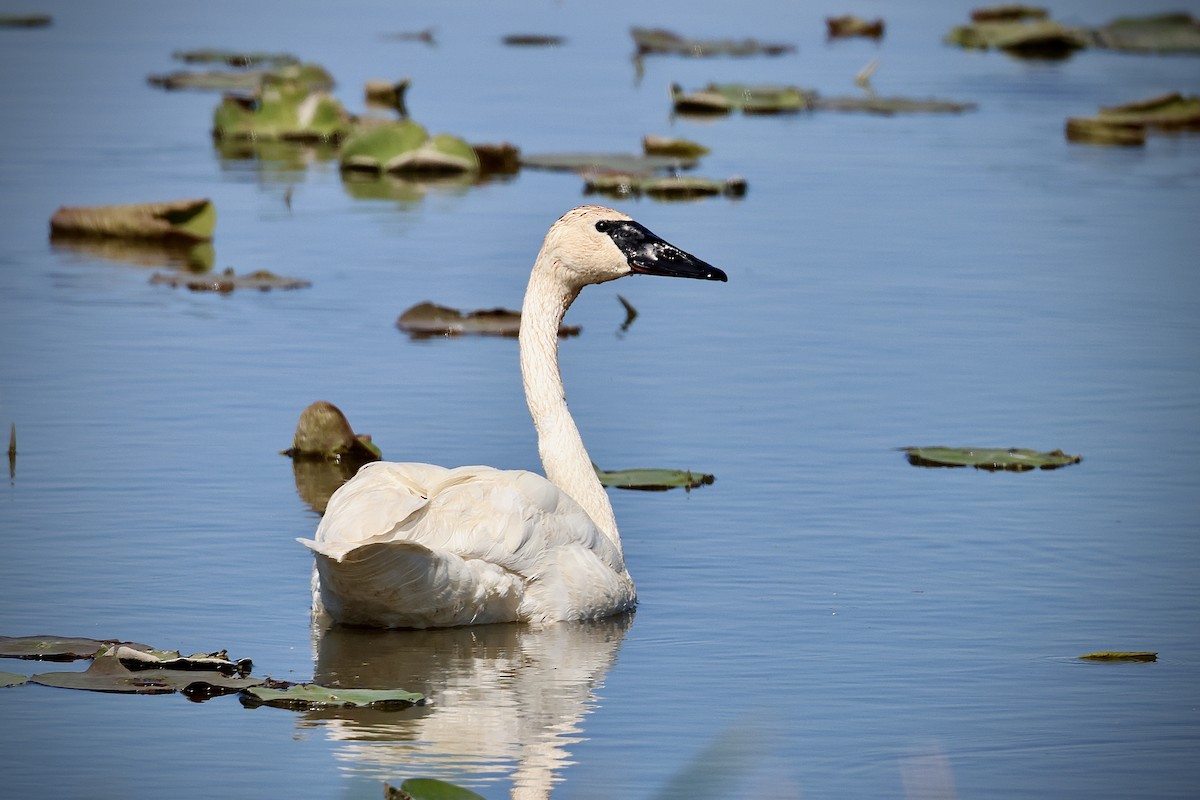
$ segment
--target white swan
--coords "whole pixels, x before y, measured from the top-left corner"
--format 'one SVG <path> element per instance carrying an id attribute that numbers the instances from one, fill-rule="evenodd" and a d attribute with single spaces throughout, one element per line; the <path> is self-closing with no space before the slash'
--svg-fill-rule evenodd
<path id="1" fill-rule="evenodd" d="M 339 623 L 380 627 L 428 628 L 500 622 L 546 622 L 603 618 L 635 606 L 636 592 L 626 567 L 613 511 L 568 410 L 558 364 L 558 328 L 564 314 L 583 287 L 635 273 L 726 281 L 724 272 L 671 245 L 625 215 L 606 207 L 584 206 L 569 211 L 550 227 L 533 267 L 523 303 L 519 338 L 521 373 L 546 478 L 524 471 L 472 466 L 450 469 L 426 464 L 377 462 L 367 465 L 332 495 L 314 540 L 298 540 L 314 551 L 313 609 Z"/>

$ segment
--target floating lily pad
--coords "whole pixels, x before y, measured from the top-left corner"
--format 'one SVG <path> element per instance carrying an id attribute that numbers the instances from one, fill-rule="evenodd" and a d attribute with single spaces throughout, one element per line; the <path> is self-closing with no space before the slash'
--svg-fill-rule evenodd
<path id="1" fill-rule="evenodd" d="M 407 114 L 405 95 L 412 82 L 409 78 L 404 78 L 397 81 L 391 81 L 383 79 L 370 79 L 366 81 L 364 88 L 365 99 L 370 104 L 396 109 L 403 115 Z"/>
<path id="2" fill-rule="evenodd" d="M 977 9 L 972 15 L 972 24 L 953 27 L 945 37 L 945 42 L 969 49 L 999 49 L 1019 57 L 1053 59 L 1065 58 L 1075 51 L 1088 46 L 1089 40 L 1086 31 L 1065 26 L 1048 18 L 1045 9 L 1025 6 L 1000 6 L 991 8 Z"/>
<path id="3" fill-rule="evenodd" d="M 1157 660 L 1157 652 L 1143 651 L 1099 651 L 1079 656 L 1079 659 L 1101 661 L 1121 661 L 1152 662 Z"/>
<path id="4" fill-rule="evenodd" d="M 1182 95 L 1176 91 L 1116 106 L 1101 107 L 1097 115 L 1089 118 L 1068 118 L 1066 126 L 1067 140 L 1094 144 L 1135 146 L 1144 144 L 1147 130 L 1174 131 L 1200 131 L 1200 97 Z"/>
<path id="5" fill-rule="evenodd" d="M 611 153 L 559 153 L 521 156 L 522 167 L 555 171 L 567 171 L 580 173 L 591 172 L 614 172 L 644 175 L 648 175 L 659 172 L 693 168 L 696 163 L 695 158 L 666 156 Z"/>
<path id="6" fill-rule="evenodd" d="M 643 137 L 643 151 L 648 156 L 664 156 L 674 158 L 696 159 L 710 152 L 709 148 L 693 141 L 681 138 L 673 138 L 650 135 Z"/>
<path id="7" fill-rule="evenodd" d="M 714 475 L 688 471 L 657 469 L 632 469 L 612 471 L 603 470 L 592 464 L 602 485 L 615 488 L 649 491 L 663 491 L 681 487 L 687 490 L 714 483 Z"/>
<path id="8" fill-rule="evenodd" d="M 423 703 L 425 699 L 423 695 L 402 690 L 348 689 L 321 686 L 314 684 L 291 684 L 279 689 L 266 686 L 251 687 L 241 693 L 241 702 L 250 708 L 264 705 L 301 710 L 306 709 L 344 707 L 369 707 L 383 709 L 393 709 L 404 708 Z"/>
<path id="9" fill-rule="evenodd" d="M 682 176 L 665 177 L 645 176 L 617 173 L 597 173 L 585 176 L 585 192 L 617 197 L 645 195 L 659 200 L 683 200 L 718 195 L 733 197 L 745 196 L 747 182 L 738 176 L 724 181 L 700 177 Z"/>
<path id="10" fill-rule="evenodd" d="M 351 136 L 343 145 L 340 164 L 343 170 L 359 170 L 407 174 L 474 174 L 479 172 L 479 162 L 474 150 L 463 139 L 447 134 L 440 134 L 430 137 L 425 128 L 413 121 L 406 120 L 370 126 Z"/>
<path id="11" fill-rule="evenodd" d="M 251 671 L 252 663 L 250 659 L 241 659 L 235 662 L 230 660 L 224 650 L 206 654 L 200 653 L 182 657 L 178 651 L 145 650 L 119 645 L 101 652 L 100 656 L 111 655 L 116 657 L 125 668 L 135 672 L 149 669 L 162 670 L 215 672 L 226 676 L 235 675 L 243 677 Z"/>
<path id="12" fill-rule="evenodd" d="M 218 139 L 243 139 L 299 141 L 339 141 L 352 130 L 352 120 L 339 101 L 326 91 L 313 91 L 291 82 L 265 85 L 251 97 L 226 95 L 214 113 L 213 136 Z"/>
<path id="13" fill-rule="evenodd" d="M 765 43 L 752 39 L 735 40 L 731 39 L 698 39 L 686 38 L 668 30 L 657 28 L 653 29 L 634 27 L 631 32 L 639 56 L 654 54 L 672 54 L 696 57 L 725 56 L 779 55 L 795 51 L 795 46 L 787 43 Z"/>
<path id="14" fill-rule="evenodd" d="M 1144 125 L 1133 123 L 1121 123 L 1096 117 L 1090 118 L 1067 118 L 1065 132 L 1067 140 L 1072 142 L 1112 146 L 1143 146 L 1146 141 L 1146 129 Z"/>
<path id="15" fill-rule="evenodd" d="M 988 471 L 1028 471 L 1037 468 L 1049 470 L 1081 462 L 1081 456 L 1065 454 L 1062 450 L 1043 452 L 1026 449 L 919 447 L 899 448 L 906 453 L 910 465 L 926 467 L 964 467 L 969 466 Z"/>
<path id="16" fill-rule="evenodd" d="M 145 645 L 107 640 L 98 640 L 87 638 L 43 636 L 34 636 L 14 637 L 0 636 L 0 657 L 54 661 L 62 662 L 92 658 L 104 648 L 121 645 L 144 649 L 149 648 Z"/>
<path id="17" fill-rule="evenodd" d="M 385 783 L 385 800 L 485 800 L 482 796 L 472 791 L 438 779 L 418 778 L 404 780 L 398 788 Z"/>
<path id="18" fill-rule="evenodd" d="M 280 276 L 266 270 L 261 270 L 238 276 L 231 267 L 218 274 L 195 274 L 182 272 L 168 273 L 155 273 L 150 280 L 151 284 L 166 285 L 176 288 L 182 287 L 194 291 L 210 291 L 225 294 L 241 289 L 265 291 L 273 290 L 289 290 L 311 287 L 311 282 L 303 279 Z"/>
<path id="19" fill-rule="evenodd" d="M 301 63 L 300 59 L 290 53 L 280 52 L 242 51 L 214 48 L 200 48 L 189 50 L 172 52 L 172 58 L 188 63 L 222 63 L 234 67 L 248 67 L 262 65 L 277 67 Z"/>
<path id="20" fill-rule="evenodd" d="M 286 85 L 303 92 L 323 92 L 334 88 L 334 79 L 320 64 L 289 64 L 266 69 L 238 70 L 179 70 L 163 74 L 152 74 L 146 77 L 149 84 L 168 90 L 190 90 L 252 93 L 270 85 Z"/>
<path id="21" fill-rule="evenodd" d="M 52 16 L 44 14 L 0 14 L 0 27 L 9 28 L 29 28 L 46 27 L 51 25 L 53 21 Z"/>
<path id="22" fill-rule="evenodd" d="M 499 308 L 466 312 L 428 302 L 423 302 L 411 307 L 401 314 L 396 323 L 399 329 L 417 338 L 426 338 L 434 336 L 454 336 L 474 334 L 514 337 L 518 335 L 520 324 L 520 312 Z M 577 336 L 581 331 L 581 327 L 560 324 L 559 337 Z"/>
<path id="23" fill-rule="evenodd" d="M 28 677 L 22 674 L 9 672 L 0 671 L 0 688 L 4 688 L 22 685 L 28 682 Z"/>
<path id="24" fill-rule="evenodd" d="M 533 34 L 513 34 L 502 37 L 502 43 L 508 46 L 530 47 L 559 46 L 565 43 L 565 38 L 560 36 L 553 35 Z"/>
<path id="25" fill-rule="evenodd" d="M 960 113 L 976 109 L 975 103 L 933 99 L 916 99 L 901 97 L 884 97 L 873 95 L 858 97 L 814 97 L 811 102 L 812 111 L 823 110 L 850 112 L 863 112 L 882 115 L 890 115 L 906 113 Z"/>
<path id="26" fill-rule="evenodd" d="M 36 674 L 29 678 L 31 682 L 53 687 L 105 692 L 151 694 L 167 694 L 176 692 L 177 688 L 171 685 L 160 675 L 153 673 L 130 672 L 114 655 L 95 657 L 87 670 L 80 672 L 53 672 Z"/>
<path id="27" fill-rule="evenodd" d="M 518 173 L 521 165 L 520 149 L 508 142 L 499 143 L 473 143 L 471 146 L 479 163 L 481 174 L 485 176 L 496 174 L 505 175 Z"/>
<path id="28" fill-rule="evenodd" d="M 282 453 L 296 459 L 339 460 L 343 458 L 352 458 L 363 462 L 379 460 L 382 456 L 381 451 L 373 444 L 369 435 L 354 433 L 346 417 L 338 407 L 326 401 L 316 401 L 302 411 L 295 430 L 292 447 Z"/>
<path id="29" fill-rule="evenodd" d="M 1103 48 L 1140 53 L 1167 53 L 1190 54 L 1200 53 L 1200 22 L 1187 13 L 1167 13 L 1147 16 L 1118 18 L 1100 28 L 1092 29 L 1090 33 L 1096 45 Z"/>
<path id="30" fill-rule="evenodd" d="M 122 238 L 190 243 L 211 240 L 216 222 L 215 206 L 207 199 L 189 199 L 161 202 L 83 207 L 60 207 L 50 219 L 51 239 L 90 238 Z"/>
<path id="31" fill-rule="evenodd" d="M 717 84 L 713 83 L 698 91 L 688 92 L 677 84 L 671 85 L 671 95 L 674 111 L 684 114 L 726 114 L 739 110 L 746 114 L 767 114 L 796 113 L 810 108 L 817 95 L 813 91 L 794 86 L 732 84 Z"/>
<path id="32" fill-rule="evenodd" d="M 862 37 L 879 39 L 884 35 L 885 24 L 883 19 L 867 20 L 854 15 L 842 15 L 844 16 L 830 17 L 826 18 L 828 38 Z"/>

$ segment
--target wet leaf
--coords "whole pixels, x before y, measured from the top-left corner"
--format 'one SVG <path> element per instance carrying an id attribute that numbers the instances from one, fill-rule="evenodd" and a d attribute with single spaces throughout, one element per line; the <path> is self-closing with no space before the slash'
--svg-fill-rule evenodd
<path id="1" fill-rule="evenodd" d="M 434 336 L 491 335 L 514 337 L 518 335 L 520 324 L 520 312 L 499 308 L 466 312 L 428 302 L 423 302 L 411 307 L 401 314 L 396 323 L 398 328 L 416 338 L 426 338 Z M 559 325 L 559 337 L 577 336 L 581 330 L 580 326 Z"/>
<path id="2" fill-rule="evenodd" d="M 1187 13 L 1168 13 L 1148 16 L 1118 18 L 1104 26 L 1089 31 L 1097 46 L 1117 50 L 1142 53 L 1200 53 L 1200 22 Z"/>
<path id="3" fill-rule="evenodd" d="M 1157 652 L 1145 651 L 1098 651 L 1079 656 L 1079 659 L 1101 661 L 1123 661 L 1152 662 L 1157 660 Z"/>
<path id="4" fill-rule="evenodd" d="M 587 172 L 612 172 L 644 175 L 694 167 L 696 163 L 695 158 L 686 158 L 651 155 L 586 153 L 559 153 L 521 156 L 521 166 L 530 168 L 556 171 Z"/>
<path id="5" fill-rule="evenodd" d="M 1041 452 L 1030 449 L 918 447 L 899 448 L 906 453 L 910 465 L 926 467 L 964 467 L 969 466 L 988 471 L 1029 471 L 1037 468 L 1049 470 L 1081 462 L 1081 456 L 1066 454 L 1060 450 Z"/>
<path id="6" fill-rule="evenodd" d="M 41 636 L 8 637 L 0 635 L 0 657 L 57 661 L 69 661 L 92 658 L 104 648 L 119 645 L 125 645 L 137 648 L 148 649 L 146 645 L 108 640 L 97 640 L 88 638 Z"/>
<path id="7" fill-rule="evenodd" d="M 639 56 L 654 54 L 671 54 L 695 57 L 728 56 L 778 55 L 795 52 L 795 46 L 787 43 L 763 43 L 753 39 L 736 40 L 732 39 L 696 39 L 684 37 L 668 30 L 633 27 L 631 33 Z"/>
<path id="8" fill-rule="evenodd" d="M 216 208 L 209 199 L 188 199 L 160 202 L 82 207 L 60 207 L 50 219 L 51 240 L 90 237 L 154 240 L 190 243 L 206 241 L 212 238 L 216 222 Z"/>
<path id="9" fill-rule="evenodd" d="M 681 138 L 673 138 L 660 136 L 648 135 L 643 138 L 643 152 L 649 156 L 663 156 L 675 158 L 696 159 L 710 152 L 709 148 L 693 141 Z"/>
<path id="10" fill-rule="evenodd" d="M 649 491 L 663 491 L 681 487 L 690 490 L 699 486 L 712 484 L 715 480 L 713 475 L 689 471 L 658 469 L 632 469 L 612 471 L 606 471 L 592 465 L 602 485 L 616 488 Z"/>
<path id="11" fill-rule="evenodd" d="M 746 114 L 770 114 L 793 113 L 809 109 L 816 96 L 816 92 L 795 86 L 780 85 L 717 84 L 713 83 L 700 90 L 691 92 L 684 91 L 678 84 L 671 85 L 671 94 L 674 110 L 682 114 L 726 114 L 738 110 Z"/>
<path id="12" fill-rule="evenodd" d="M 1097 118 L 1109 123 L 1140 125 L 1165 131 L 1180 130 L 1200 130 L 1200 96 L 1193 95 L 1185 96 L 1178 92 L 1171 92 L 1136 101 L 1114 106 L 1101 107 Z"/>
<path id="13" fill-rule="evenodd" d="M 22 685 L 29 681 L 27 676 L 18 673 L 6 672 L 0 671 L 0 688 L 10 687 Z"/>
<path id="14" fill-rule="evenodd" d="M 220 273 L 198 274 L 185 272 L 157 273 L 151 276 L 150 283 L 156 285 L 166 285 L 175 288 L 186 288 L 192 291 L 209 291 L 225 294 L 241 289 L 264 291 L 275 290 L 290 290 L 310 287 L 312 282 L 302 279 L 277 275 L 265 269 L 238 276 L 230 267 Z"/>
<path id="15" fill-rule="evenodd" d="M 907 113 L 960 113 L 976 109 L 975 103 L 935 99 L 917 99 L 902 97 L 885 97 L 873 95 L 867 95 L 860 97 L 826 97 L 814 96 L 810 106 L 813 111 L 826 110 L 848 112 L 862 112 L 883 115 L 891 115 Z"/>
<path id="16" fill-rule="evenodd" d="M 282 453 L 296 459 L 314 459 L 338 461 L 344 459 L 358 460 L 360 464 L 381 459 L 381 451 L 373 444 L 369 435 L 355 433 L 341 410 L 336 406 L 326 401 L 316 401 L 302 411 L 295 430 L 292 447 Z"/>
<path id="17" fill-rule="evenodd" d="M 532 34 L 511 34 L 503 37 L 502 41 L 504 45 L 511 46 L 535 47 L 544 46 L 559 46 L 565 43 L 565 37 L 554 35 Z"/>
<path id="18" fill-rule="evenodd" d="M 117 646 L 111 650 L 101 651 L 101 655 L 114 655 L 125 668 L 135 672 L 149 669 L 183 671 L 197 671 L 214 672 L 219 674 L 244 676 L 252 670 L 252 662 L 248 659 L 241 659 L 235 662 L 229 659 L 226 652 L 200 653 L 184 657 L 177 651 L 142 650 L 125 646 Z"/>
<path id="19" fill-rule="evenodd" d="M 29 678 L 31 682 L 51 687 L 116 693 L 169 694 L 178 690 L 158 673 L 131 672 L 113 655 L 96 657 L 85 672 L 52 672 L 36 674 Z"/>
<path id="20" fill-rule="evenodd" d="M 1065 127 L 1065 134 L 1068 141 L 1079 143 L 1112 146 L 1143 146 L 1146 141 L 1146 130 L 1144 125 L 1133 123 L 1119 123 L 1094 117 L 1092 118 L 1068 118 Z"/>
<path id="21" fill-rule="evenodd" d="M 280 52 L 242 51 L 213 48 L 200 48 L 189 50 L 172 52 L 172 58 L 188 63 L 221 63 L 238 68 L 261 65 L 277 67 L 301 63 L 299 59 L 290 53 Z"/>
<path id="22" fill-rule="evenodd" d="M 852 15 L 845 15 L 826 18 L 828 38 L 864 37 L 877 39 L 883 36 L 885 28 L 884 20 L 880 18 L 871 21 Z"/>
<path id="23" fill-rule="evenodd" d="M 398 788 L 385 783 L 385 799 L 390 800 L 485 800 L 482 796 L 474 792 L 447 782 L 436 779 L 420 778 L 404 780 Z"/>
<path id="24" fill-rule="evenodd" d="M 731 178 L 724 181 L 692 176 L 664 177 L 642 176 L 618 173 L 585 174 L 585 192 L 617 197 L 645 195 L 659 200 L 681 200 L 720 195 L 735 197 L 744 196 L 747 188 L 745 180 L 741 178 Z"/>
<path id="25" fill-rule="evenodd" d="M 267 69 L 237 70 L 180 70 L 162 74 L 152 74 L 146 77 L 149 84 L 168 90 L 192 90 L 255 93 L 270 85 L 287 85 L 303 93 L 328 91 L 334 87 L 334 79 L 321 65 L 310 64 L 289 64 Z"/>
<path id="26" fill-rule="evenodd" d="M 991 9 L 980 9 L 973 14 L 971 24 L 953 27 L 944 38 L 944 42 L 968 49 L 1000 49 L 1018 57 L 1049 59 L 1065 58 L 1075 51 L 1088 46 L 1089 40 L 1085 30 L 1068 27 L 1049 19 L 1044 9 L 1019 6 L 1001 6 Z"/>
<path id="27" fill-rule="evenodd" d="M 52 16 L 44 14 L 0 14 L 0 28 L 33 28 L 46 27 L 52 25 L 53 20 Z"/>
<path id="28" fill-rule="evenodd" d="M 352 131 L 352 120 L 339 101 L 326 91 L 314 91 L 297 83 L 285 82 L 267 83 L 251 97 L 226 95 L 214 113 L 213 136 L 218 139 L 282 140 L 311 142 L 340 140 Z"/>
<path id="29" fill-rule="evenodd" d="M 401 708 L 423 703 L 425 699 L 423 695 L 402 690 L 348 689 L 321 686 L 314 684 L 292 684 L 279 689 L 267 686 L 250 687 L 241 693 L 241 702 L 250 708 L 264 705 L 301 710 L 315 708 L 348 707 Z"/>

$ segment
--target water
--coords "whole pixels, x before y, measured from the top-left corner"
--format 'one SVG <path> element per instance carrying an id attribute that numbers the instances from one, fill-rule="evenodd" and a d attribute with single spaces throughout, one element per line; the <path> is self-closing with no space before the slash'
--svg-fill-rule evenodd
<path id="1" fill-rule="evenodd" d="M 1200 90 L 1200 60 L 1088 52 L 1043 65 L 940 46 L 941 34 L 967 16 L 970 3 L 862 4 L 855 12 L 888 19 L 883 42 L 823 42 L 824 6 L 690 4 L 459 4 L 362 2 L 283 15 L 275 3 L 217 3 L 202 15 L 152 4 L 45 4 L 56 25 L 42 31 L 0 31 L 4 158 L 0 170 L 0 424 L 17 423 L 19 457 L 0 498 L 0 633 L 115 637 L 255 659 L 256 673 L 294 680 L 337 677 L 428 692 L 434 704 L 393 715 L 244 710 L 232 699 L 109 696 L 28 686 L 0 691 L 0 781 L 13 796 L 379 796 L 381 781 L 436 774 L 495 797 L 552 790 L 555 798 L 649 797 L 690 775 L 719 788 L 707 765 L 737 778 L 730 797 L 1190 797 L 1200 776 L 1197 501 L 1200 450 L 1199 278 L 1200 138 L 1155 136 L 1139 151 L 1068 145 L 1064 117 L 1169 90 Z M 537 172 L 467 190 L 434 189 L 409 202 L 354 200 L 331 161 L 223 160 L 207 137 L 215 95 L 153 90 L 144 77 L 177 68 L 172 50 L 204 46 L 288 50 L 327 65 L 352 111 L 366 78 L 411 76 L 413 118 L 474 141 L 510 140 L 528 151 L 634 151 L 645 133 L 686 135 L 712 147 L 699 173 L 748 179 L 747 198 L 679 204 L 612 201 L 660 234 L 729 272 L 728 285 L 642 279 L 588 289 L 569 315 L 585 332 L 561 348 L 572 407 L 594 458 L 603 467 L 662 466 L 712 471 L 717 483 L 690 493 L 611 493 L 642 604 L 633 619 L 562 629 L 311 635 L 307 611 L 310 556 L 293 538 L 310 535 L 318 517 L 298 496 L 285 449 L 300 409 L 317 398 L 335 402 L 394 459 L 538 468 L 511 340 L 409 340 L 392 326 L 401 311 L 422 299 L 467 308 L 516 305 L 547 224 L 583 198 L 576 178 Z M 149 284 L 152 269 L 48 245 L 47 221 L 57 206 L 207 196 L 218 206 L 217 265 L 306 277 L 311 290 L 213 297 Z M 665 87 L 718 81 L 791 82 L 850 95 L 854 73 L 877 56 L 879 92 L 977 101 L 966 116 L 877 118 L 857 115 L 671 120 Z M 1069 469 L 1020 475 L 912 469 L 893 448 L 926 444 L 1060 447 L 1085 459 Z M 650 59 L 639 81 L 629 60 L 628 25 L 663 25 L 694 36 L 751 36 L 797 42 L 798 54 L 775 59 Z M 1096 24 L 1132 10 L 1117 3 L 1056 3 L 1056 19 Z M 1086 664 L 1075 657 L 1095 649 L 1158 650 L 1156 664 Z M 505 49 L 498 38 L 517 31 L 565 35 L 559 49 Z M 436 27 L 437 47 L 389 41 L 377 33 Z M 641 312 L 626 333 L 618 291 Z M 8 661 L 0 668 L 33 673 L 46 665 Z"/>

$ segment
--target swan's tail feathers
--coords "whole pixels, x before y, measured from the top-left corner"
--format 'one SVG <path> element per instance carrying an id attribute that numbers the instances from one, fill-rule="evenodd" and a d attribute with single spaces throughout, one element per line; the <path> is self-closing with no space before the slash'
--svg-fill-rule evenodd
<path id="1" fill-rule="evenodd" d="M 431 549 L 411 541 L 380 542 L 356 545 L 299 539 L 315 553 L 316 576 L 314 597 L 333 620 L 342 624 L 394 628 L 422 628 L 516 621 L 524 585 L 518 576 L 495 565 L 477 560 L 465 560 L 455 554 Z"/>

